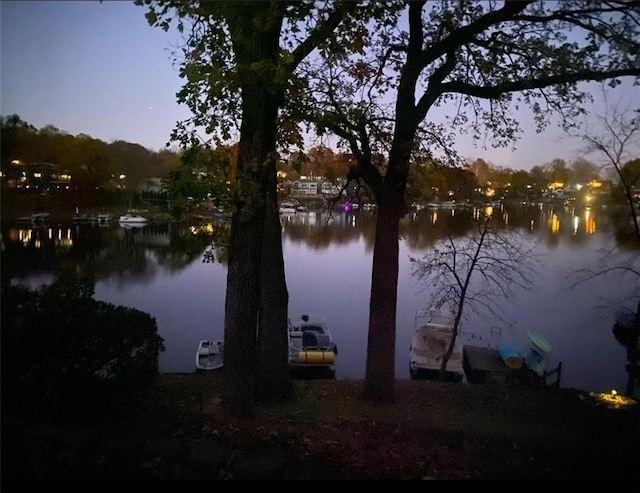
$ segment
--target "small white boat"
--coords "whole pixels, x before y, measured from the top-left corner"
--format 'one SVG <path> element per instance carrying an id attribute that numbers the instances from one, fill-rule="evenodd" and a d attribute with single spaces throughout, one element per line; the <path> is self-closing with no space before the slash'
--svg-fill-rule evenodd
<path id="1" fill-rule="evenodd" d="M 224 342 L 221 340 L 216 341 L 208 340 L 201 340 L 198 346 L 195 363 L 196 363 L 196 371 L 207 371 L 219 369 L 223 367 L 223 358 Z"/>
<path id="2" fill-rule="evenodd" d="M 295 202 L 285 201 L 280 204 L 279 209 L 279 213 L 282 214 L 296 214 L 297 210 L 297 205 L 299 205 Z"/>
<path id="3" fill-rule="evenodd" d="M 119 217 L 119 223 L 132 224 L 142 224 L 147 222 L 147 218 L 138 214 L 126 214 Z"/>
<path id="4" fill-rule="evenodd" d="M 411 341 L 409 355 L 410 375 L 412 379 L 429 379 L 434 380 L 439 379 L 442 361 L 452 339 L 454 319 L 454 314 L 445 310 L 421 310 L 416 313 L 414 331 Z M 464 376 L 463 364 L 463 355 L 461 346 L 457 341 L 447 363 L 444 379 L 448 381 L 462 381 Z"/>
<path id="5" fill-rule="evenodd" d="M 335 377 L 335 361 L 338 350 L 330 332 L 325 318 L 302 315 L 299 321 L 294 325 L 289 322 L 288 336 L 289 340 L 289 365 L 292 370 L 311 369 L 327 371 L 331 377 Z"/>
<path id="6" fill-rule="evenodd" d="M 124 222 L 120 222 L 119 225 L 121 229 L 130 230 L 140 230 L 145 228 L 147 224 L 146 223 Z M 106 224 L 100 224 L 101 227 L 104 227 L 108 225 L 108 223 Z"/>

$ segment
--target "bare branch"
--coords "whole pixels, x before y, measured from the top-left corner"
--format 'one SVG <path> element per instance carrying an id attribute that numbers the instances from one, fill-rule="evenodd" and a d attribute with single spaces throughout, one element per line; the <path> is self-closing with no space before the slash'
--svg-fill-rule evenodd
<path id="1" fill-rule="evenodd" d="M 479 307 L 501 319 L 496 307 L 500 304 L 496 300 L 513 300 L 517 289 L 527 289 L 532 286 L 539 262 L 532 247 L 526 247 L 518 234 L 509 230 L 497 230 L 493 216 L 484 216 L 477 220 L 477 230 L 475 234 L 454 239 L 450 234 L 445 241 L 435 245 L 432 252 L 419 259 L 411 259 L 413 264 L 412 275 L 433 288 L 431 295 L 431 305 L 440 307 L 447 305 L 456 314 L 451 341 L 441 368 L 441 374 L 446 370 L 446 363 L 454 347 L 460 321 L 466 308 L 477 311 Z"/>

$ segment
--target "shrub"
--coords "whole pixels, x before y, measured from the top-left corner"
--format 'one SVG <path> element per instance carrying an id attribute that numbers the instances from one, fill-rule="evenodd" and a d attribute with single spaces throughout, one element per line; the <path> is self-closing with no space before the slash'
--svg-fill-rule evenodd
<path id="1" fill-rule="evenodd" d="M 10 286 L 2 288 L 2 403 L 3 411 L 42 415 L 69 414 L 75 415 L 109 407 L 123 399 L 142 392 L 152 384 L 158 375 L 158 355 L 163 348 L 163 340 L 157 333 L 157 322 L 147 313 L 134 309 L 93 300 L 93 288 L 85 282 L 57 281 L 34 292 L 19 286 Z"/>

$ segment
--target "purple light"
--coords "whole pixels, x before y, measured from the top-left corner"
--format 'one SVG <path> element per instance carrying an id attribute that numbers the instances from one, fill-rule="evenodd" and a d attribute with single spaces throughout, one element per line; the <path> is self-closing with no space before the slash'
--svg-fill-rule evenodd
<path id="1" fill-rule="evenodd" d="M 350 208 L 350 204 L 347 202 L 343 204 L 343 209 L 344 211 L 348 211 Z"/>

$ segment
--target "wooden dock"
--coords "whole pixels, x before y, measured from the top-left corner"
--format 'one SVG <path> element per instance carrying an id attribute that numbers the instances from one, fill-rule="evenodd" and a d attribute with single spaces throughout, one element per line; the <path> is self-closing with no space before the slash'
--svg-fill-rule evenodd
<path id="1" fill-rule="evenodd" d="M 463 367 L 468 382 L 476 384 L 547 384 L 547 378 L 556 374 L 556 380 L 552 385 L 559 387 L 561 374 L 562 365 L 561 361 L 556 368 L 550 371 L 545 371 L 541 377 L 525 365 L 518 369 L 514 369 L 507 367 L 498 350 L 486 347 L 466 345 L 463 348 Z"/>
<path id="2" fill-rule="evenodd" d="M 490 383 L 511 383 L 512 375 L 508 368 L 504 363 L 497 350 L 484 347 L 465 345 L 463 348 L 463 366 L 467 379 L 471 383 L 479 383 L 483 384 Z"/>

